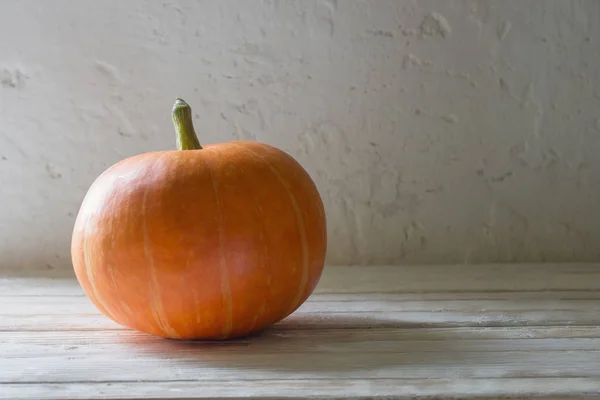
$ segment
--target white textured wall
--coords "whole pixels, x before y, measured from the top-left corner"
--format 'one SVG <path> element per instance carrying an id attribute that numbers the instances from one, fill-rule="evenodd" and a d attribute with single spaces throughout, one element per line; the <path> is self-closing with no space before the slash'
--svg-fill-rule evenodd
<path id="1" fill-rule="evenodd" d="M 141 152 L 175 147 L 169 112 L 174 98 L 181 95 L 193 106 L 201 143 L 250 138 L 279 146 L 297 158 L 315 178 L 327 206 L 330 263 L 411 263 L 536 260 L 588 260 L 600 258 L 600 30 L 600 1 L 527 0 L 489 1 L 414 0 L 228 1 L 52 1 L 2 0 L 0 6 L 0 265 L 68 267 L 71 226 L 84 192 L 95 177 L 116 160 Z"/>

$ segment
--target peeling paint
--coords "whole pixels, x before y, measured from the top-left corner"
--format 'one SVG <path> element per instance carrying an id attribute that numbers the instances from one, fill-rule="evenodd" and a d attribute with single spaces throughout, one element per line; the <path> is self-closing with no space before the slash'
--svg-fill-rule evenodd
<path id="1" fill-rule="evenodd" d="M 420 59 L 420 58 L 413 54 L 408 54 L 404 56 L 403 61 L 403 68 L 406 69 L 410 67 L 418 67 L 418 68 L 431 65 L 431 62 L 424 60 Z"/>
<path id="2" fill-rule="evenodd" d="M 123 83 L 123 79 L 121 77 L 117 67 L 106 62 L 100 61 L 96 61 L 95 66 L 98 71 L 108 78 L 117 82 L 118 83 Z"/>
<path id="3" fill-rule="evenodd" d="M 366 32 L 370 34 L 370 35 L 382 37 L 390 38 L 390 39 L 394 37 L 394 33 L 390 31 L 382 30 L 369 30 Z"/>
<path id="4" fill-rule="evenodd" d="M 49 164 L 46 164 L 46 171 L 48 175 L 51 179 L 58 179 L 62 178 L 62 173 L 58 172 L 56 168 L 56 167 L 53 166 Z"/>
<path id="5" fill-rule="evenodd" d="M 18 68 L 5 68 L 0 71 L 0 83 L 1 87 L 5 88 L 14 89 L 21 89 L 25 87 L 25 83 L 28 78 L 25 72 Z"/>
<path id="6" fill-rule="evenodd" d="M 497 30 L 497 37 L 500 41 L 504 40 L 510 31 L 512 27 L 512 23 L 508 20 L 504 20 L 498 25 Z"/>
<path id="7" fill-rule="evenodd" d="M 436 12 L 431 12 L 425 16 L 419 28 L 419 32 L 422 37 L 434 36 L 438 35 L 444 38 L 448 37 L 452 32 L 451 26 L 446 18 L 442 15 Z"/>
<path id="8" fill-rule="evenodd" d="M 449 113 L 451 114 L 447 114 L 441 117 L 444 122 L 450 123 L 454 123 L 458 122 L 458 118 L 456 115 Z"/>

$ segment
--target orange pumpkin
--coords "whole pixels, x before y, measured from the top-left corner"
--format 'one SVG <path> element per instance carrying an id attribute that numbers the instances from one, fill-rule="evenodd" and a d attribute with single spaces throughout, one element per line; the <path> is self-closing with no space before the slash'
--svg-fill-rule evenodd
<path id="1" fill-rule="evenodd" d="M 74 226 L 71 248 L 74 270 L 83 290 L 100 311 L 121 325 L 161 337 L 191 339 L 225 339 L 245 336 L 262 330 L 294 312 L 312 293 L 322 273 L 326 251 L 326 223 L 322 201 L 315 185 L 305 170 L 287 153 L 266 144 L 238 141 L 200 146 L 191 122 L 191 108 L 182 100 L 177 98 L 172 115 L 177 134 L 178 150 L 139 154 L 116 163 L 97 178 L 84 198 Z"/>

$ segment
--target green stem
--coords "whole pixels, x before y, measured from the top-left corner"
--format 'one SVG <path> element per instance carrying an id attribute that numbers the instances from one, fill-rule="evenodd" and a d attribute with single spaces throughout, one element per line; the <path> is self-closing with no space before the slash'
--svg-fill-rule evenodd
<path id="1" fill-rule="evenodd" d="M 180 150 L 195 150 L 202 149 L 193 126 L 191 108 L 184 100 L 177 98 L 173 107 L 172 114 L 172 118 L 176 133 L 177 149 Z"/>

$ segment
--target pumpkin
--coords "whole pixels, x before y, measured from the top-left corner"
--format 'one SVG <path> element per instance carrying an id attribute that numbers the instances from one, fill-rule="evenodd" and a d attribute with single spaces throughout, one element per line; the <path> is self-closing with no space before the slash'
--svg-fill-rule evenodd
<path id="1" fill-rule="evenodd" d="M 326 220 L 322 201 L 314 182 L 298 162 L 285 152 L 269 145 L 256 142 L 236 141 L 201 146 L 194 131 L 190 106 L 178 98 L 173 108 L 172 117 L 177 136 L 177 150 L 150 152 L 126 158 L 107 169 L 95 180 L 84 197 L 73 228 L 71 251 L 74 272 L 84 292 L 100 311 L 119 324 L 149 334 L 168 338 L 218 340 L 247 336 L 261 331 L 294 312 L 312 293 L 323 271 L 326 252 Z"/>

